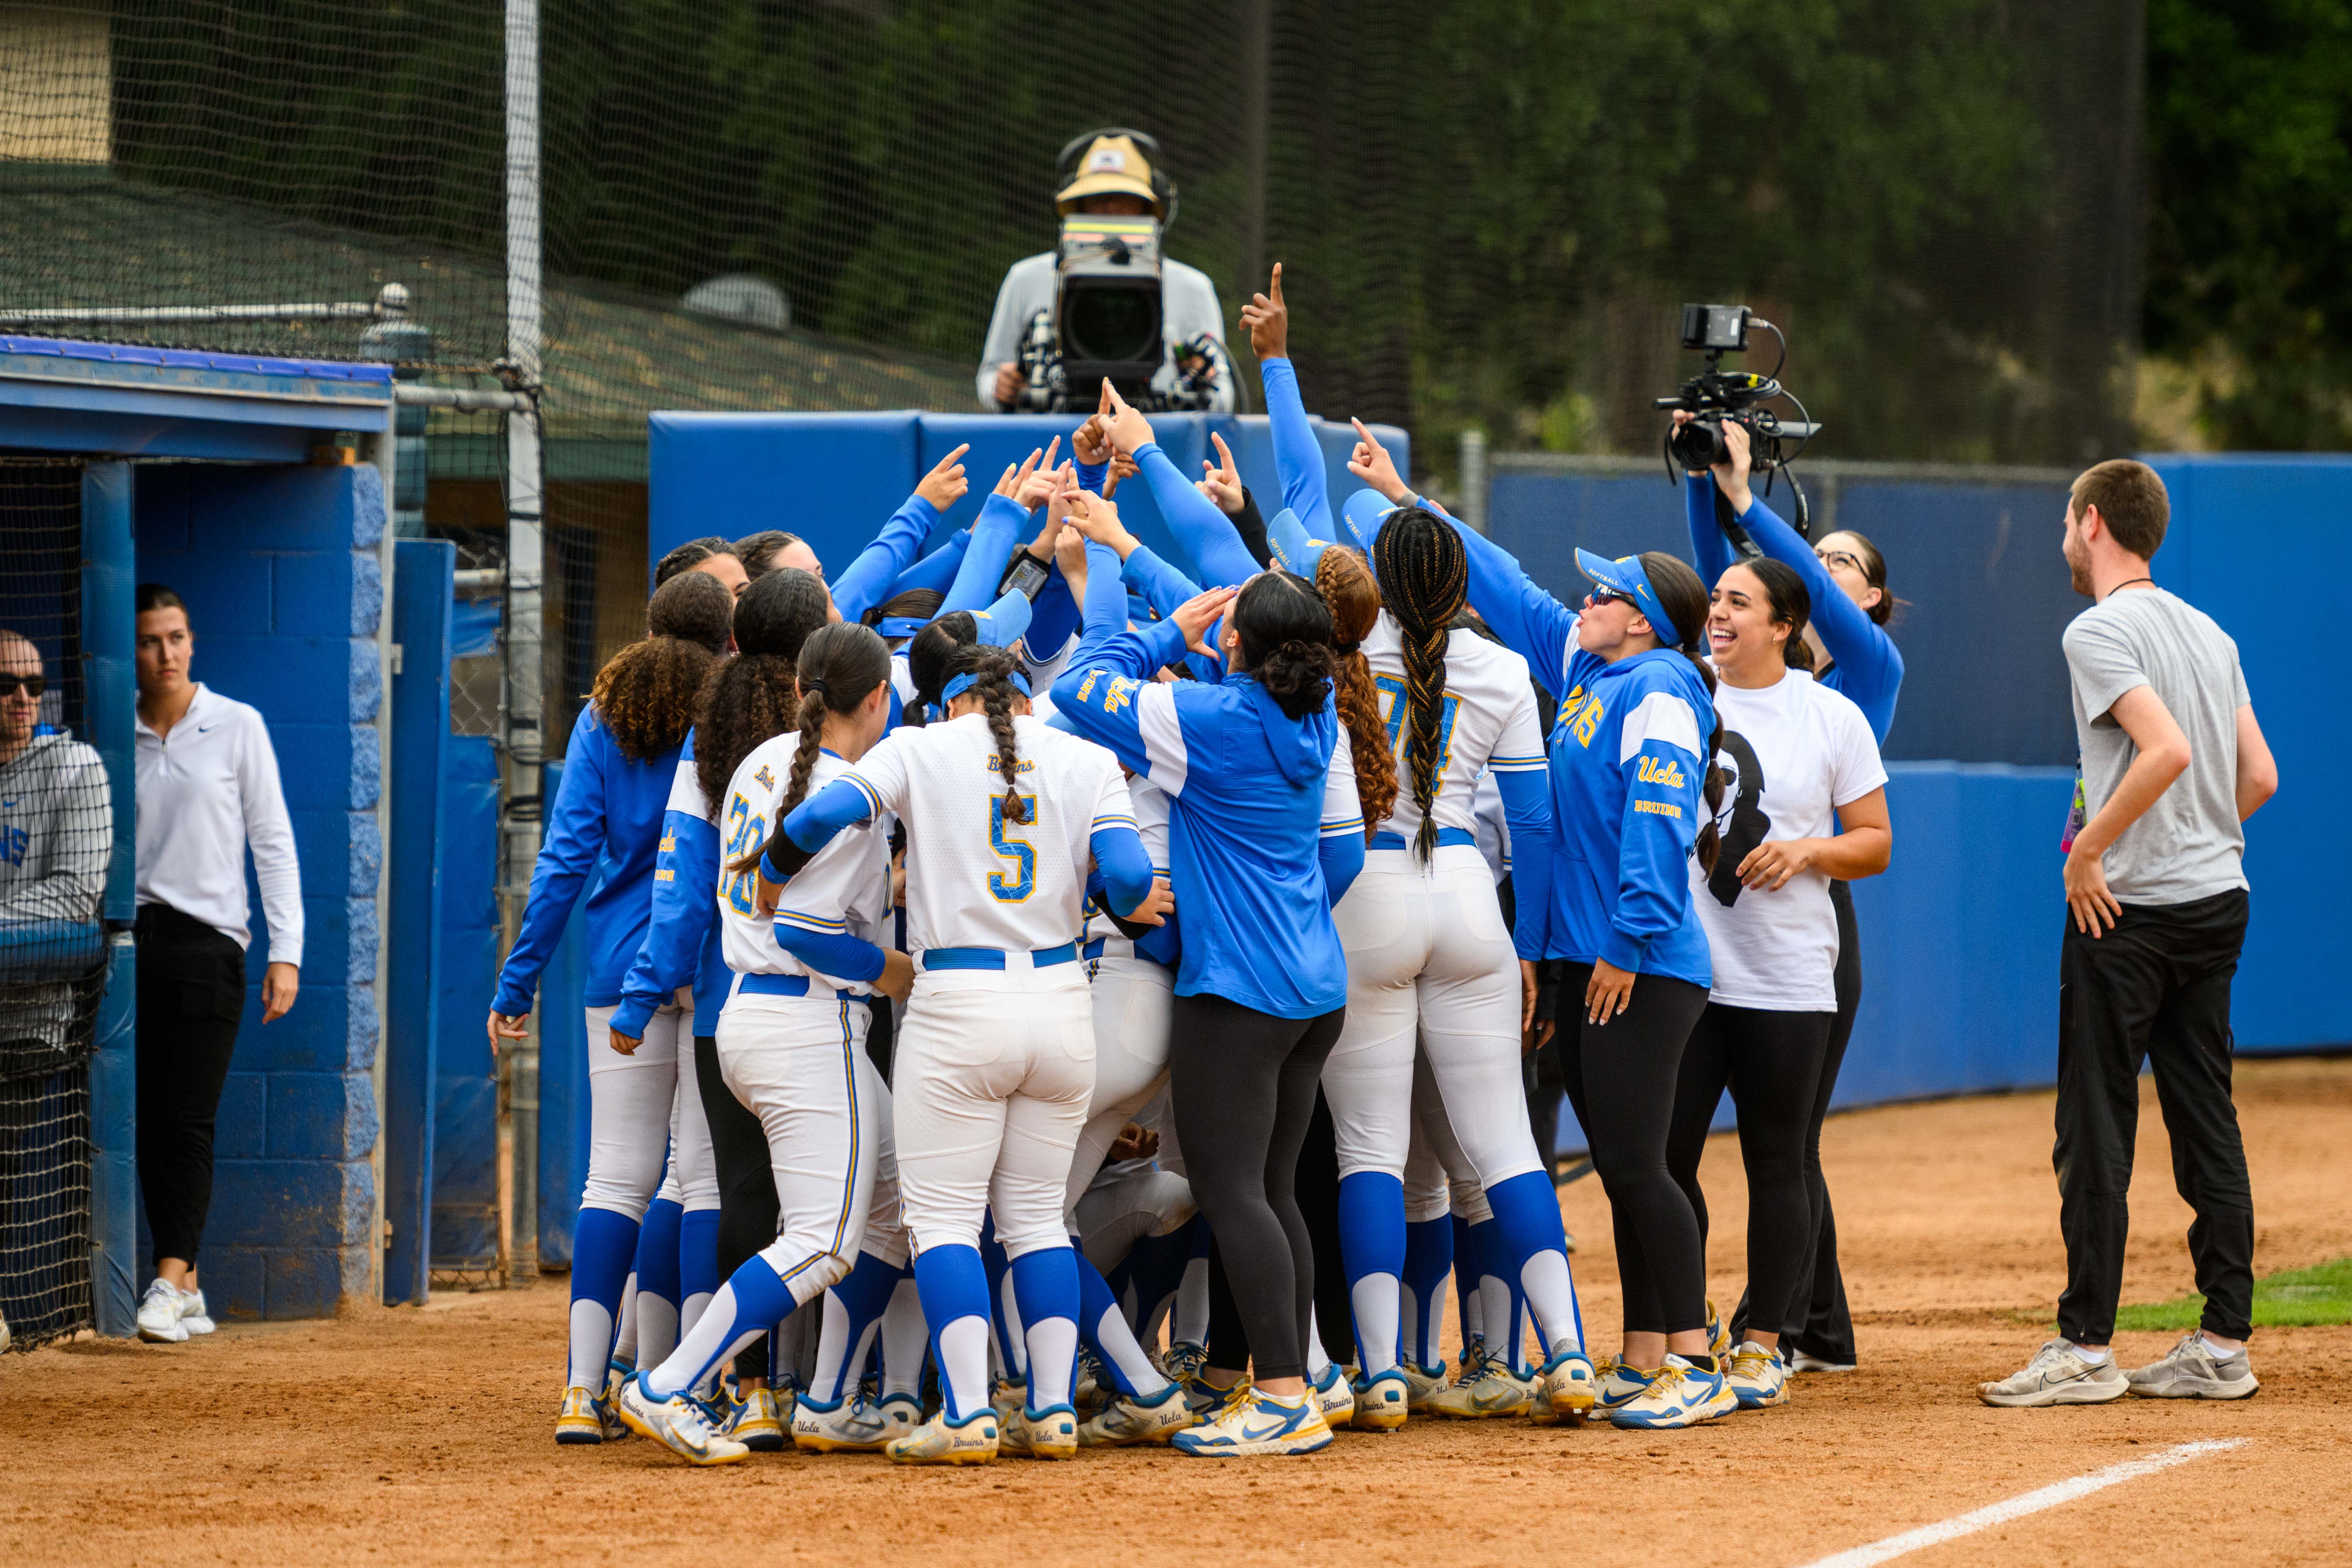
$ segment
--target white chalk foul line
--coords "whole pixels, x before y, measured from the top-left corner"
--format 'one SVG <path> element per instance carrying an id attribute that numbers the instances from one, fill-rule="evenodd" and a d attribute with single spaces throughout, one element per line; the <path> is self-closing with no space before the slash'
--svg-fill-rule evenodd
<path id="1" fill-rule="evenodd" d="M 2244 1445 L 2247 1438 L 2192 1441 L 2142 1458 L 2120 1463 L 1934 1523 L 1817 1560 L 1806 1568 L 1867 1568 L 1896 1557 L 1959 1538 L 2076 1500 L 2115 1485 Z"/>

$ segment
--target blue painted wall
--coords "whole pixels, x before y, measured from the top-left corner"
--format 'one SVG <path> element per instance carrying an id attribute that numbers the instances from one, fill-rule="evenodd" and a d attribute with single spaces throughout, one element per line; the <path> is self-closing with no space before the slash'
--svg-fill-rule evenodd
<path id="1" fill-rule="evenodd" d="M 482 1269 L 494 1265 L 498 1251 L 497 1137 L 497 1067 L 483 1026 L 498 968 L 499 929 L 496 883 L 500 847 L 499 837 L 499 777 L 495 750 L 487 737 L 452 735 L 447 742 L 447 779 L 444 807 L 444 854 L 440 881 L 442 947 L 436 976 L 444 1026 L 436 1036 L 432 1228 L 433 1265 L 446 1269 Z"/>
<path id="2" fill-rule="evenodd" d="M 196 638 L 192 671 L 211 688 L 257 708 L 269 724 L 300 858 L 307 932 L 300 996 L 289 1016 L 264 1028 L 257 984 L 269 954 L 256 897 L 247 1008 L 218 1120 L 215 1195 L 202 1265 L 208 1297 L 217 1313 L 282 1318 L 331 1314 L 343 1297 L 367 1291 L 375 1196 L 370 1158 L 379 1131 L 370 1076 L 377 1046 L 375 903 L 383 852 L 374 814 L 383 773 L 375 720 L 383 693 L 374 637 L 384 604 L 377 551 L 386 519 L 381 480 L 372 467 L 238 468 L 149 467 L 139 472 L 135 504 L 139 580 L 171 583 L 187 602 Z"/>

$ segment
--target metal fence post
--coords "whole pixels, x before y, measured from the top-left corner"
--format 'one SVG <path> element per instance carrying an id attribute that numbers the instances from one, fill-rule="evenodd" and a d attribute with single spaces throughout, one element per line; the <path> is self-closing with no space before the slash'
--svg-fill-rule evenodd
<path id="1" fill-rule="evenodd" d="M 1463 520 L 1474 531 L 1485 536 L 1488 532 L 1487 508 L 1489 477 L 1486 436 L 1483 430 L 1472 426 L 1461 432 L 1459 447 Z"/>

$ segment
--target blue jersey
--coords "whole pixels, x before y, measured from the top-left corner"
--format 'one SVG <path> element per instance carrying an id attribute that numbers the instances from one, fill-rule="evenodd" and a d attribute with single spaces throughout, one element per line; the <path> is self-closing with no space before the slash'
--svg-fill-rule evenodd
<path id="1" fill-rule="evenodd" d="M 1113 637 L 1076 658 L 1052 689 L 1057 713 L 1079 734 L 1104 746 L 1164 792 L 1171 803 L 1170 866 L 1184 923 L 1176 993 L 1215 995 L 1278 1017 L 1314 1017 L 1346 1005 L 1349 970 L 1329 911 L 1362 863 L 1364 831 L 1350 760 L 1332 702 L 1303 719 L 1289 719 L 1251 676 L 1229 676 L 1218 684 L 1156 682 L 1151 675 L 1184 653 L 1182 631 L 1172 620 Z"/>
<path id="2" fill-rule="evenodd" d="M 680 752 L 662 824 L 651 890 L 650 919 L 644 942 L 627 972 L 612 1026 L 628 1037 L 640 1037 L 653 1012 L 668 1002 L 680 985 L 693 984 L 695 999 L 694 1035 L 713 1036 L 730 987 L 716 908 L 720 858 L 719 829 L 710 819 L 695 760 L 695 734 L 690 730 Z"/>
<path id="3" fill-rule="evenodd" d="M 1559 696 L 1548 746 L 1557 842 L 1545 944 L 1548 955 L 1712 985 L 1707 942 L 1690 899 L 1687 862 L 1706 813 L 1702 788 L 1715 719 L 1711 698 L 1697 668 L 1678 650 L 1660 648 L 1610 663 L 1583 651 L 1576 643 L 1577 616 L 1533 583 L 1507 552 L 1455 522 L 1468 553 L 1469 601 L 1496 633 Z"/>
<path id="4" fill-rule="evenodd" d="M 1750 507 L 1736 520 L 1765 554 L 1792 566 L 1804 580 L 1811 599 L 1811 623 L 1833 664 L 1818 677 L 1819 683 L 1847 697 L 1862 710 L 1881 744 L 1892 725 L 1904 669 L 1903 658 L 1888 634 L 1852 600 L 1814 554 L 1813 548 L 1759 499 L 1751 497 Z M 1715 516 L 1715 487 L 1710 475 L 1685 478 L 1686 510 L 1697 571 L 1709 588 L 1738 558 Z"/>
<path id="5" fill-rule="evenodd" d="M 647 927 L 660 832 L 681 748 L 674 747 L 641 761 L 626 758 L 592 705 L 581 711 L 567 748 L 562 782 L 548 822 L 520 933 L 502 968 L 494 1007 L 509 1016 L 530 1012 L 541 975 L 586 883 L 601 868 L 603 879 L 587 899 L 586 916 L 589 966 L 582 1004 L 592 1008 L 620 1003 L 624 977 L 641 949 Z"/>

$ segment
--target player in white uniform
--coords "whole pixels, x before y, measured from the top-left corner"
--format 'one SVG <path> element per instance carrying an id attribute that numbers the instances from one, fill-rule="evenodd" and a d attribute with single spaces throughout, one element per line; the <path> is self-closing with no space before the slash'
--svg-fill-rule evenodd
<path id="1" fill-rule="evenodd" d="M 1126 782 L 1110 753 L 1047 728 L 1027 712 L 1025 684 L 1005 651 L 976 647 L 957 650 L 942 691 L 945 721 L 897 731 L 790 816 L 768 840 L 762 876 L 783 889 L 837 833 L 895 813 L 907 826 L 907 931 L 919 962 L 894 1062 L 902 1191 L 920 1293 L 941 1377 L 944 1408 L 929 1424 L 888 1444 L 889 1456 L 903 1463 L 985 1463 L 999 1453 L 1000 1430 L 986 1379 L 991 1304 L 978 1244 L 985 1208 L 1011 1262 L 1031 1376 L 1027 1406 L 1003 1423 L 1004 1451 L 1060 1458 L 1076 1453 L 1078 1425 L 1070 1401 L 1079 1307 L 1076 1269 L 1063 1216 L 1066 1183 L 1093 1086 L 1095 1048 L 1087 981 L 1077 956 L 1089 863 L 1101 867 L 1111 909 L 1153 925 L 1169 900 L 1139 837 Z"/>
<path id="2" fill-rule="evenodd" d="M 1471 1417 L 1529 1413 L 1535 1390 L 1510 1321 L 1511 1296 L 1525 1294 L 1548 1349 L 1543 1376 L 1556 1408 L 1573 1415 L 1591 1405 L 1591 1384 L 1553 1185 L 1528 1125 L 1520 1061 L 1520 1037 L 1532 992 L 1532 957 L 1538 956 L 1548 894 L 1521 890 L 1518 942 L 1505 927 L 1490 869 L 1475 841 L 1477 779 L 1491 767 L 1502 790 L 1521 868 L 1548 868 L 1550 857 L 1525 851 L 1551 836 L 1546 755 L 1525 659 L 1467 631 L 1449 631 L 1467 587 L 1465 550 L 1450 525 L 1415 507 L 1391 512 L 1371 542 L 1385 607 L 1363 646 L 1400 763 L 1397 804 L 1370 840 L 1363 873 L 1333 912 L 1350 965 L 1348 1018 L 1321 1077 L 1335 1121 L 1340 1173 L 1340 1232 L 1360 1353 L 1355 1426 L 1387 1431 L 1403 1424 L 1414 1389 L 1397 1363 L 1407 1215 L 1402 1181 L 1412 1136 L 1416 1040 L 1424 1052 L 1452 1132 L 1483 1187 L 1493 1216 L 1476 1228 L 1481 1270 L 1505 1282 L 1506 1323 L 1488 1323 L 1488 1361 L 1478 1376 L 1429 1402 L 1433 1414 Z"/>
<path id="3" fill-rule="evenodd" d="M 870 628 L 837 623 L 808 637 L 797 673 L 803 698 L 801 731 L 770 739 L 749 753 L 731 777 L 720 825 L 728 847 L 718 889 L 725 960 L 736 979 L 716 1030 L 720 1069 L 730 1090 L 759 1115 L 770 1144 L 780 1208 L 780 1236 L 731 1276 L 670 1358 L 623 1385 L 622 1419 L 697 1464 L 724 1463 L 748 1455 L 746 1447 L 712 1432 L 687 1394 L 736 1352 L 800 1306 L 826 1294 L 816 1374 L 793 1415 L 795 1445 L 816 1450 L 879 1448 L 894 1431 L 890 1418 L 845 1397 L 907 1262 L 907 1238 L 899 1222 L 888 1091 L 863 1047 L 872 992 L 903 997 L 914 977 L 908 955 L 875 944 L 892 910 L 887 845 L 872 824 L 835 837 L 803 866 L 770 914 L 760 907 L 758 862 L 769 822 L 848 770 L 880 737 L 888 713 L 888 654 Z"/>

